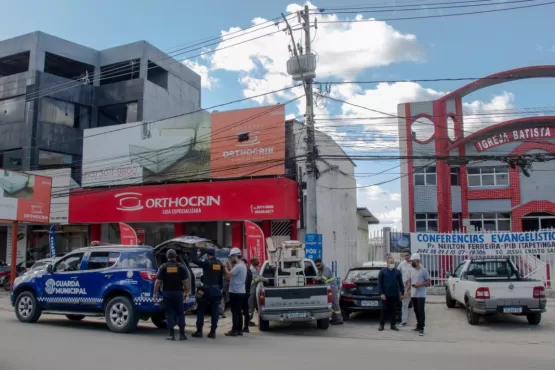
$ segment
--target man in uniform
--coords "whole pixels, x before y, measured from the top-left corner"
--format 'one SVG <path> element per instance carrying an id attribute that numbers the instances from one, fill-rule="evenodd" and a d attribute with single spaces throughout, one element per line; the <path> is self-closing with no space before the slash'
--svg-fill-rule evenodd
<path id="1" fill-rule="evenodd" d="M 318 276 L 315 277 L 314 280 L 319 281 L 330 286 L 332 295 L 333 296 L 332 309 L 333 310 L 332 317 L 329 324 L 335 325 L 339 325 L 343 324 L 343 319 L 341 313 L 339 302 L 338 289 L 336 280 L 330 268 L 324 265 L 321 259 L 316 259 L 315 264 L 318 270 Z"/>
<path id="2" fill-rule="evenodd" d="M 251 288 L 253 281 L 253 277 L 252 270 L 247 268 L 245 284 L 245 293 L 242 311 L 243 313 L 243 333 L 250 333 L 249 327 L 248 327 L 251 319 L 249 309 L 249 299 Z M 243 258 L 243 263 L 248 267 L 248 262 L 246 258 Z"/>
<path id="3" fill-rule="evenodd" d="M 202 331 L 204 323 L 204 317 L 205 311 L 210 305 L 211 315 L 211 329 L 208 335 L 209 338 L 214 339 L 216 336 L 216 330 L 218 325 L 220 302 L 222 299 L 222 295 L 224 271 L 222 264 L 215 256 L 215 249 L 210 248 L 206 251 L 207 259 L 203 260 L 199 259 L 197 250 L 195 247 L 191 252 L 191 262 L 195 264 L 203 269 L 203 288 L 198 294 L 202 294 L 199 300 L 199 305 L 197 308 L 196 332 L 192 336 L 196 338 L 202 338 L 203 334 Z"/>
<path id="4" fill-rule="evenodd" d="M 162 286 L 163 299 L 166 307 L 166 320 L 169 333 L 167 340 L 175 340 L 175 336 L 174 329 L 176 320 L 178 325 L 180 334 L 179 340 L 186 340 L 185 329 L 184 302 L 187 298 L 189 294 L 189 275 L 187 270 L 182 264 L 177 262 L 177 254 L 175 250 L 169 249 L 166 254 L 167 262 L 160 267 L 157 273 L 153 295 L 153 299 L 157 300 L 160 286 Z"/>

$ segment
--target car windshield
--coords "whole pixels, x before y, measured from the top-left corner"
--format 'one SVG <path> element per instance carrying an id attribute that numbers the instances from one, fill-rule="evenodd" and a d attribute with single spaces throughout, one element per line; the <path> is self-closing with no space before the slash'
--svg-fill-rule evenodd
<path id="1" fill-rule="evenodd" d="M 509 261 L 472 261 L 468 268 L 468 274 L 476 277 L 477 278 L 505 278 L 509 279 L 513 278 L 517 278 L 517 274 Z"/>
<path id="2" fill-rule="evenodd" d="M 363 268 L 359 269 L 356 269 L 350 270 L 345 280 L 353 281 L 362 280 L 366 280 L 377 279 L 378 277 L 379 271 L 382 269 L 376 268 Z"/>
<path id="3" fill-rule="evenodd" d="M 123 255 L 118 262 L 117 266 L 123 268 L 134 268 L 155 269 L 156 265 L 156 262 L 152 251 L 138 251 L 136 252 L 128 252 Z"/>
<path id="4" fill-rule="evenodd" d="M 32 265 L 31 269 L 37 269 L 42 267 L 46 267 L 47 264 L 53 262 L 50 260 L 41 260 L 36 262 Z"/>

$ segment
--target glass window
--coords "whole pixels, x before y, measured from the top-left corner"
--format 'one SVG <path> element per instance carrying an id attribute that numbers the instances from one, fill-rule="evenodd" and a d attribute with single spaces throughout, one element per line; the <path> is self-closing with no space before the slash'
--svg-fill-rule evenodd
<path id="1" fill-rule="evenodd" d="M 460 275 L 465 264 L 465 262 L 461 263 L 460 263 L 457 267 L 453 275 L 453 277 L 460 277 Z"/>
<path id="2" fill-rule="evenodd" d="M 451 185 L 454 186 L 460 186 L 459 173 L 460 168 L 458 167 L 451 167 L 450 169 Z"/>
<path id="3" fill-rule="evenodd" d="M 431 166 L 429 167 L 419 168 L 414 171 L 414 181 L 415 185 L 419 186 L 432 185 L 436 185 L 436 166 Z"/>
<path id="4" fill-rule="evenodd" d="M 1 125 L 14 123 L 25 122 L 25 104 L 25 96 L 18 96 L 14 98 L 4 99 L 0 99 L 0 123 Z M 8 90 L 12 90 L 11 88 L 7 88 Z"/>
<path id="5" fill-rule="evenodd" d="M 119 260 L 116 266 L 123 268 L 134 268 L 155 269 L 157 266 L 153 251 L 138 251 L 136 252 L 126 252 Z"/>
<path id="6" fill-rule="evenodd" d="M 505 186 L 509 184 L 509 174 L 508 167 L 499 166 L 497 167 L 472 167 L 467 169 L 468 175 L 468 183 L 470 187 L 491 186 Z"/>
<path id="7" fill-rule="evenodd" d="M 456 213 L 452 215 L 452 230 L 455 231 L 460 231 L 461 229 L 461 215 L 460 213 Z"/>
<path id="8" fill-rule="evenodd" d="M 13 150 L 11 151 L 7 151 L 0 153 L 0 163 L 3 169 L 20 170 L 22 169 L 23 150 Z"/>
<path id="9" fill-rule="evenodd" d="M 89 258 L 87 266 L 87 270 L 95 270 L 107 268 L 113 266 L 117 261 L 119 259 L 120 253 L 116 252 L 92 252 Z"/>
<path id="10" fill-rule="evenodd" d="M 90 128 L 90 123 L 91 109 L 89 107 L 78 105 L 70 102 L 44 97 L 41 102 L 40 121 L 53 124 L 59 124 L 77 128 Z"/>
<path id="11" fill-rule="evenodd" d="M 54 268 L 54 272 L 64 272 L 79 271 L 82 259 L 84 255 L 83 253 L 76 253 L 78 254 L 73 254 L 64 258 L 58 262 L 56 264 Z"/>
<path id="12" fill-rule="evenodd" d="M 438 232 L 438 217 L 437 213 L 422 213 L 420 214 L 415 214 L 416 221 L 415 224 L 416 232 Z"/>
<path id="13" fill-rule="evenodd" d="M 67 167 L 71 166 L 73 160 L 72 155 L 65 154 L 46 151 L 40 149 L 39 154 L 39 168 L 41 169 Z"/>
<path id="14" fill-rule="evenodd" d="M 138 102 L 128 102 L 130 103 L 117 104 L 108 106 L 100 107 L 98 111 L 98 127 L 103 127 L 117 125 L 126 123 L 137 122 L 138 120 Z"/>
<path id="15" fill-rule="evenodd" d="M 511 218 L 510 213 L 474 213 L 469 215 L 470 220 L 470 224 L 474 226 L 478 231 L 482 230 L 491 231 L 511 231 Z"/>
<path id="16" fill-rule="evenodd" d="M 377 279 L 380 271 L 382 269 L 376 268 L 372 269 L 368 268 L 364 269 L 356 269 L 350 270 L 345 279 L 350 281 L 363 280 Z"/>

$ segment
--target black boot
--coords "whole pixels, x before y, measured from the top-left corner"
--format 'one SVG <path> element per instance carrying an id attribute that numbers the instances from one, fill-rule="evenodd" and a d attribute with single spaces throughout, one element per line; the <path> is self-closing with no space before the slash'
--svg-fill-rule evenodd
<path id="1" fill-rule="evenodd" d="M 173 329 L 172 328 L 169 332 L 168 337 L 166 339 L 168 340 L 175 341 L 175 333 Z"/>
<path id="2" fill-rule="evenodd" d="M 207 337 L 211 339 L 215 339 L 216 338 L 216 334 L 215 330 L 211 330 L 208 335 Z"/>
<path id="3" fill-rule="evenodd" d="M 198 338 L 202 338 L 203 336 L 202 329 L 197 329 L 197 331 L 191 335 L 193 336 L 191 337 Z"/>
<path id="4" fill-rule="evenodd" d="M 179 340 L 182 341 L 187 340 L 187 336 L 186 336 L 185 332 L 181 332 L 183 333 L 180 333 Z"/>

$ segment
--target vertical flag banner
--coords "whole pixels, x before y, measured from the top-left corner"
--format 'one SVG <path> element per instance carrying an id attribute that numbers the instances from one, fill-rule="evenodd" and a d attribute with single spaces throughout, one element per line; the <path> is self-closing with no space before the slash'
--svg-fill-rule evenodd
<path id="1" fill-rule="evenodd" d="M 120 241 L 122 245 L 136 245 L 138 244 L 138 240 L 137 235 L 134 229 L 128 225 L 120 222 L 119 224 L 120 230 Z"/>
<path id="2" fill-rule="evenodd" d="M 254 223 L 250 221 L 244 221 L 245 227 L 246 238 L 247 252 L 247 259 L 250 260 L 254 256 L 259 258 L 261 265 L 266 259 L 266 248 L 264 234 L 262 230 L 259 226 Z"/>
<path id="3" fill-rule="evenodd" d="M 49 237 L 49 242 L 50 256 L 51 258 L 55 258 L 56 256 L 56 238 L 55 240 L 56 235 L 55 231 L 55 227 L 53 224 L 50 228 Z"/>

